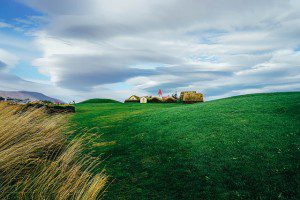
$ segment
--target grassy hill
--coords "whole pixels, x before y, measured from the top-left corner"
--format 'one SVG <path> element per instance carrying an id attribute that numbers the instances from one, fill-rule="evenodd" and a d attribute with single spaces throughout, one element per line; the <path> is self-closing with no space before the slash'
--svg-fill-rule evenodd
<path id="1" fill-rule="evenodd" d="M 121 103 L 117 101 L 116 100 L 108 99 L 102 99 L 97 98 L 93 99 L 90 99 L 79 103 Z"/>
<path id="2" fill-rule="evenodd" d="M 77 113 L 73 116 L 72 121 L 79 131 L 86 128 L 92 128 L 91 133 L 92 142 L 87 151 L 96 157 L 101 156 L 104 160 L 107 172 L 114 180 L 107 191 L 105 199 L 296 199 L 297 191 L 297 178 L 299 181 L 299 144 L 300 122 L 300 92 L 293 93 L 281 93 L 248 95 L 229 98 L 191 105 L 173 104 L 100 104 L 96 105 L 82 104 L 77 105 Z"/>

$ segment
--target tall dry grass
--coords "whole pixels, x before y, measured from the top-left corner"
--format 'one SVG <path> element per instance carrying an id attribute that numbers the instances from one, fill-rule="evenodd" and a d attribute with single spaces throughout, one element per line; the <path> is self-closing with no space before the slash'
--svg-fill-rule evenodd
<path id="1" fill-rule="evenodd" d="M 66 131 L 67 115 L 48 115 L 41 109 L 22 111 L 20 105 L 10 105 L 6 103 L 0 103 L 0 199 L 89 199 L 101 198 L 108 178 L 102 173 L 94 175 L 90 172 L 98 165 L 99 161 L 83 155 L 81 146 L 82 140 L 78 138 L 68 142 Z"/>

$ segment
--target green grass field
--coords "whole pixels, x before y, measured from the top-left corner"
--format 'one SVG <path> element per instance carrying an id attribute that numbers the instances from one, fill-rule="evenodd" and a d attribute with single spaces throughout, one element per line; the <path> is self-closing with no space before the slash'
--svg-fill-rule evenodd
<path id="1" fill-rule="evenodd" d="M 71 121 L 78 131 L 89 129 L 89 134 L 92 139 L 92 143 L 87 145 L 87 151 L 96 157 L 101 156 L 107 172 L 111 177 L 111 182 L 104 199 L 297 199 L 299 192 L 299 155 L 300 147 L 299 143 L 300 123 L 300 92 L 293 93 L 281 93 L 246 95 L 191 105 L 175 104 L 152 104 L 88 103 L 75 105 L 77 110 Z"/>

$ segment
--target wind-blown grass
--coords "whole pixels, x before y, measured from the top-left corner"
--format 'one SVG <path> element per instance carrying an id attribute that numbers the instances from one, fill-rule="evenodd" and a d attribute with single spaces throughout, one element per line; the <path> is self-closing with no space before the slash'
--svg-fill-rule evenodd
<path id="1" fill-rule="evenodd" d="M 19 105 L 10 105 L 6 103 L 0 103 L 0 199 L 95 199 L 102 196 L 107 179 L 103 172 L 94 175 L 90 172 L 97 166 L 98 160 L 93 159 L 87 155 L 83 156 L 81 147 L 82 140 L 78 139 L 70 141 L 67 141 L 66 127 L 67 115 L 46 115 L 43 109 L 30 110 L 22 112 Z"/>

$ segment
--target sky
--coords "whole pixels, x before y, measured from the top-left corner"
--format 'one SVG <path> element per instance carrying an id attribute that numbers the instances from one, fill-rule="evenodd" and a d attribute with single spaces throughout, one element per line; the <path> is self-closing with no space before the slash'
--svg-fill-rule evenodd
<path id="1" fill-rule="evenodd" d="M 251 93 L 290 91 L 300 91 L 300 0 L 294 0 L 151 0 L 0 0 L 0 90 L 22 90 L 39 92 L 67 101 L 79 101 L 90 98 L 111 98 L 123 100 L 133 94 L 141 96 L 146 95 L 156 95 L 160 87 L 165 95 L 187 90 L 195 90 L 202 93 L 207 100 Z"/>

